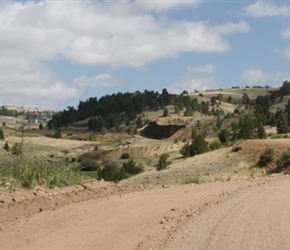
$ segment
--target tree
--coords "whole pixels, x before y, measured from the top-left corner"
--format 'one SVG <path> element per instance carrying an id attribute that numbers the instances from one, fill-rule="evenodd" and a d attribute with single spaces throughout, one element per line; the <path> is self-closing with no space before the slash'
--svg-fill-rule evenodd
<path id="1" fill-rule="evenodd" d="M 158 171 L 162 170 L 168 168 L 166 167 L 172 163 L 169 160 L 168 162 L 169 154 L 165 153 L 167 154 L 163 154 L 159 156 L 159 158 L 158 162 L 155 166 L 157 170 Z"/>
<path id="2" fill-rule="evenodd" d="M 3 148 L 5 149 L 3 150 L 9 151 L 9 146 L 7 141 L 6 141 Z"/>
<path id="3" fill-rule="evenodd" d="M 41 124 L 43 123 L 39 124 L 39 130 L 42 130 L 43 128 L 43 124 Z"/>
<path id="4" fill-rule="evenodd" d="M 197 133 L 196 128 L 194 127 L 192 127 L 192 131 L 191 136 L 192 140 L 196 139 Z"/>
<path id="5" fill-rule="evenodd" d="M 239 121 L 240 133 L 240 137 L 243 139 L 249 139 L 253 138 L 254 131 L 255 127 L 253 116 L 251 113 L 248 113 L 244 118 L 240 118 Z"/>
<path id="6" fill-rule="evenodd" d="M 229 133 L 227 129 L 225 128 L 221 129 L 221 130 L 218 135 L 219 139 L 221 143 L 226 144 L 229 140 Z"/>
<path id="7" fill-rule="evenodd" d="M 276 124 L 277 129 L 277 133 L 280 134 L 287 133 L 289 132 L 289 128 L 287 119 L 285 114 L 284 113 L 280 113 L 280 114 L 277 120 L 277 126 Z"/>
<path id="8" fill-rule="evenodd" d="M 179 105 L 174 105 L 174 109 L 176 114 L 179 115 L 180 113 L 180 109 Z"/>
<path id="9" fill-rule="evenodd" d="M 0 128 L 0 140 L 4 140 L 5 138 L 2 128 Z"/>
<path id="10" fill-rule="evenodd" d="M 250 103 L 250 98 L 249 97 L 245 92 L 242 98 L 242 103 L 246 105 L 249 105 Z"/>
<path id="11" fill-rule="evenodd" d="M 166 107 L 163 111 L 163 117 L 167 117 L 169 112 L 167 108 Z"/>
<path id="12" fill-rule="evenodd" d="M 258 124 L 257 131 L 257 135 L 259 139 L 265 139 L 266 137 L 266 135 L 264 127 L 262 123 L 261 122 Z"/>
<path id="13" fill-rule="evenodd" d="M 202 134 L 198 134 L 194 140 L 193 140 L 191 145 L 190 146 L 190 155 L 193 156 L 204 153 L 208 151 L 208 141 L 207 143 Z"/>

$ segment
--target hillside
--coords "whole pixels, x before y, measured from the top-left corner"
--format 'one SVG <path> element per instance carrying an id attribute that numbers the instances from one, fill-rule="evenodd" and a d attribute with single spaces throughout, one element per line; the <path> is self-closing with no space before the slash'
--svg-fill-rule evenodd
<path id="1" fill-rule="evenodd" d="M 289 95 L 277 96 L 262 96 L 272 89 L 236 89 L 209 91 L 181 96 L 176 99 L 179 103 L 171 103 L 155 109 L 147 108 L 130 120 L 128 111 L 122 113 L 124 120 L 117 127 L 109 127 L 100 130 L 87 128 L 89 118 L 54 128 L 40 128 L 23 123 L 3 126 L 4 138 L 0 145 L 1 162 L 0 167 L 0 241 L 2 249 L 93 249 L 190 249 L 194 246 L 198 249 L 287 249 L 289 242 L 287 234 L 289 227 L 286 222 L 290 219 L 289 206 L 289 157 Z M 62 173 L 66 169 L 63 182 L 49 186 L 49 181 Z M 157 171 L 156 167 L 165 154 L 167 164 L 165 169 Z M 45 166 L 45 172 L 55 171 L 39 185 L 39 178 L 45 178 L 43 172 L 36 171 Z M 269 148 L 273 154 L 266 155 L 266 165 L 257 165 L 261 157 Z M 81 182 L 70 182 L 66 173 L 82 177 Z M 161 138 L 157 139 L 148 130 L 152 122 L 156 134 L 163 132 Z M 197 137 L 204 146 L 205 151 L 198 151 Z M 77 114 L 72 108 L 63 113 L 67 117 L 72 114 Z M 226 99 L 231 95 L 231 103 L 224 100 L 213 100 L 222 96 Z M 24 170 L 13 172 L 22 166 L 26 166 Z M 95 122 L 102 121 L 101 116 L 97 116 Z M 31 190 L 26 189 L 29 180 Z M 3 149 L 7 142 L 9 149 Z M 164 116 L 165 108 L 169 112 Z M 11 174 L 6 174 L 10 167 Z M 32 166 L 24 164 L 28 161 Z"/>

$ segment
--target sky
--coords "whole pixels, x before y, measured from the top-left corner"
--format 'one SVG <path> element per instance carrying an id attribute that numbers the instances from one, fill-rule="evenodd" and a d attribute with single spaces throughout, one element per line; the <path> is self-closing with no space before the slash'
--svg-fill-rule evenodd
<path id="1" fill-rule="evenodd" d="M 185 90 L 190 92 L 214 89 L 260 85 L 263 86 L 280 87 L 285 80 L 290 80 L 290 1 L 204 0 L 171 0 L 134 0 L 126 1 L 68 0 L 26 1 L 0 0 L 0 105 L 17 105 L 36 108 L 62 110 L 70 106 L 77 106 L 80 100 L 84 101 L 91 97 L 100 97 L 111 94 L 149 90 L 161 92 L 165 87 L 170 93 L 179 94 Z"/>

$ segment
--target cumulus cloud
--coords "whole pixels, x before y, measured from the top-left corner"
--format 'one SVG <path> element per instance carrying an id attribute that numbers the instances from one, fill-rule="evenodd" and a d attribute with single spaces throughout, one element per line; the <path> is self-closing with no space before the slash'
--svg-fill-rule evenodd
<path id="1" fill-rule="evenodd" d="M 174 8 L 194 7 L 196 7 L 201 1 L 198 0 L 194 1 L 165 1 L 147 0 L 148 1 L 140 0 L 136 0 L 134 3 L 137 7 L 143 9 L 141 10 L 150 11 L 161 12 L 168 11 Z"/>
<path id="2" fill-rule="evenodd" d="M 267 17 L 278 16 L 290 16 L 290 6 L 288 5 L 280 5 L 274 4 L 270 2 L 262 1 L 257 1 L 256 3 L 249 5 L 243 8 L 243 12 L 248 15 L 256 18 L 258 17 L 262 17 L 269 16 Z"/>
<path id="3" fill-rule="evenodd" d="M 8 101 L 7 93 L 12 93 L 20 98 L 18 104 L 23 100 L 38 100 L 41 104 L 47 95 L 48 104 L 52 99 L 49 94 L 45 94 L 41 89 L 55 94 L 55 102 L 61 99 L 65 100 L 77 97 L 81 92 L 79 88 L 87 86 L 106 86 L 114 84 L 118 85 L 120 82 L 111 78 L 80 77 L 71 83 L 65 82 L 47 68 L 43 62 L 52 62 L 61 58 L 83 66 L 90 66 L 103 65 L 111 67 L 129 67 L 138 68 L 160 59 L 169 58 L 176 58 L 183 52 L 224 52 L 230 50 L 230 44 L 226 38 L 227 35 L 239 32 L 247 32 L 249 28 L 246 22 L 229 23 L 214 25 L 207 21 L 196 22 L 182 21 L 176 21 L 165 15 L 156 15 L 152 12 L 164 13 L 176 8 L 195 7 L 199 1 L 161 1 L 157 3 L 153 1 L 127 1 L 117 2 L 104 1 L 100 2 L 94 1 L 29 1 L 25 2 L 9 1 L 0 4 L 0 48 L 1 62 L 5 67 L 0 70 L 2 77 L 0 81 L 0 87 L 6 91 L 0 93 L 0 99 Z M 30 93 L 38 93 L 42 98 L 31 98 L 35 95 Z M 55 92 L 60 89 L 62 93 Z M 29 91 L 23 91 L 24 87 Z"/>
<path id="4" fill-rule="evenodd" d="M 179 81 L 172 84 L 168 87 L 169 92 L 179 94 L 184 90 L 191 92 L 192 92 L 196 90 L 203 90 L 212 89 L 216 84 L 215 78 L 214 78 L 213 74 L 216 70 L 216 67 L 212 64 L 209 64 L 201 66 L 196 66 L 188 67 L 186 70 L 187 72 Z"/>
<path id="5" fill-rule="evenodd" d="M 114 87 L 119 86 L 124 84 L 125 83 L 119 80 L 115 79 L 114 79 L 108 74 L 102 74 L 100 75 L 92 76 L 90 77 L 86 76 L 82 76 L 82 77 L 74 79 L 74 81 L 73 81 L 75 85 L 85 87 L 87 86 L 92 87 Z"/>
<path id="6" fill-rule="evenodd" d="M 145 11 L 138 15 L 134 13 L 135 5 L 153 6 L 151 2 L 109 4 L 83 1 L 71 2 L 48 2 L 10 3 L 0 9 L 1 22 L 0 27 L 1 40 L 0 45 L 1 50 L 13 53 L 21 53 L 26 56 L 42 60 L 51 60 L 56 58 L 60 55 L 82 65 L 99 65 L 139 67 L 161 58 L 176 57 L 182 52 L 198 51 L 207 52 L 223 52 L 228 50 L 230 46 L 224 35 L 247 31 L 248 27 L 245 22 L 231 23 L 215 26 L 207 22 L 198 22 L 176 21 L 164 18 L 159 19 Z M 177 2 L 161 3 L 165 6 L 186 5 Z"/>
<path id="7" fill-rule="evenodd" d="M 196 73 L 204 74 L 208 74 L 212 73 L 216 71 L 216 67 L 212 64 L 208 64 L 203 66 L 198 66 L 188 67 L 185 69 L 189 72 Z"/>
<path id="8" fill-rule="evenodd" d="M 284 50 L 286 57 L 290 59 L 290 47 L 288 47 Z"/>
<path id="9" fill-rule="evenodd" d="M 0 105 L 7 105 L 7 104 L 33 107 L 56 109 L 59 103 L 67 101 L 74 98 L 80 97 L 81 91 L 75 87 L 72 87 L 65 83 L 59 80 L 57 76 L 53 72 L 43 65 L 34 61 L 29 60 L 22 58 L 0 58 L 0 83 L 1 91 L 0 95 L 1 99 Z"/>
<path id="10" fill-rule="evenodd" d="M 251 84 L 258 84 L 256 85 L 264 84 L 274 86 L 272 87 L 282 85 L 280 84 L 286 80 L 284 79 L 289 79 L 290 77 L 290 75 L 288 75 L 281 73 L 276 73 L 266 72 L 260 69 L 248 69 L 244 71 L 243 75 L 243 79 L 246 83 Z"/>
<path id="11" fill-rule="evenodd" d="M 290 27 L 289 27 L 282 33 L 282 37 L 285 38 L 290 38 Z"/>

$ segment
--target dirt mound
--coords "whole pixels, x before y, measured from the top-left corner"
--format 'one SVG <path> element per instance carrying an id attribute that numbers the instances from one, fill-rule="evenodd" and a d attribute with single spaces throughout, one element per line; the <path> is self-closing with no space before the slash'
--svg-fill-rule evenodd
<path id="1" fill-rule="evenodd" d="M 264 140 L 246 140 L 238 142 L 237 144 L 233 146 L 234 151 L 236 149 L 235 148 L 240 150 L 238 150 L 240 154 L 246 156 L 249 160 L 250 161 L 254 163 L 254 164 L 257 163 L 262 152 L 266 149 L 270 147 L 274 148 L 275 158 L 277 158 L 282 155 L 282 154 L 286 149 L 290 147 L 290 140 L 288 139 L 266 139 Z"/>

